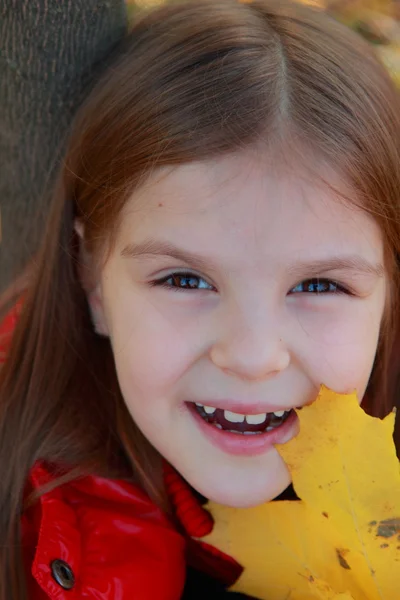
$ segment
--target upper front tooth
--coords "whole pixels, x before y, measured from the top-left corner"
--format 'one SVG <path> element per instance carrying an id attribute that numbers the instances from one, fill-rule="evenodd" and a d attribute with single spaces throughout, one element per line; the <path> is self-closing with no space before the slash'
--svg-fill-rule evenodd
<path id="1" fill-rule="evenodd" d="M 275 411 L 273 414 L 278 417 L 282 417 L 285 413 L 285 411 L 283 410 L 279 411 Z"/>
<path id="2" fill-rule="evenodd" d="M 203 407 L 205 412 L 210 415 L 214 413 L 216 410 L 216 408 L 209 406 L 205 406 Z"/>
<path id="3" fill-rule="evenodd" d="M 239 423 L 244 422 L 245 416 L 246 415 L 235 413 L 230 411 L 224 410 L 224 415 L 225 419 L 231 422 L 235 423 Z"/>
<path id="4" fill-rule="evenodd" d="M 263 423 L 266 419 L 266 413 L 262 413 L 264 414 L 250 415 L 246 415 L 246 420 L 248 424 L 257 425 Z"/>

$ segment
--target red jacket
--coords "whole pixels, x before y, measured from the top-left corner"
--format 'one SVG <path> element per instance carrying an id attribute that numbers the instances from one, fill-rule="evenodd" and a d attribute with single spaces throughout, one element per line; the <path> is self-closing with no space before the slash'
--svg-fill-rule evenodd
<path id="1" fill-rule="evenodd" d="M 234 583 L 242 568 L 232 559 L 207 545 L 193 540 L 209 533 L 214 525 L 209 513 L 202 508 L 189 487 L 172 468 L 166 465 L 165 483 L 178 520 L 182 526 L 179 532 L 138 487 L 127 482 L 90 476 L 65 484 L 41 496 L 40 500 L 22 514 L 22 543 L 27 575 L 30 600 L 177 600 L 181 597 L 185 580 L 186 567 L 188 559 L 200 569 L 227 584 Z M 32 469 L 27 486 L 29 492 L 52 480 L 53 474 L 50 464 L 38 463 Z M 17 317 L 15 308 L 0 326 L 0 361 L 4 357 Z"/>

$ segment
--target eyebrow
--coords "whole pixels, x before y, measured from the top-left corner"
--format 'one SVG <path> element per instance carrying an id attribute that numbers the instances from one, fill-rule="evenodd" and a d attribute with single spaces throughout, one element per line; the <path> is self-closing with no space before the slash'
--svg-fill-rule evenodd
<path id="1" fill-rule="evenodd" d="M 301 276 L 307 273 L 307 276 L 316 276 L 324 272 L 337 271 L 343 271 L 356 272 L 377 277 L 382 277 L 385 271 L 383 266 L 380 262 L 374 263 L 358 255 L 347 255 L 342 257 L 334 257 L 320 260 L 299 262 L 288 269 L 291 276 Z M 121 256 L 129 258 L 151 258 L 159 256 L 169 257 L 196 267 L 201 270 L 205 270 L 218 271 L 218 265 L 209 258 L 200 255 L 183 249 L 170 242 L 160 241 L 150 239 L 137 244 L 128 244 L 121 252 Z"/>
<path id="2" fill-rule="evenodd" d="M 326 259 L 307 262 L 299 262 L 288 270 L 292 275 L 303 274 L 306 270 L 308 275 L 317 275 L 324 272 L 339 271 L 345 271 L 378 277 L 380 278 L 384 275 L 385 271 L 383 264 L 379 262 L 373 263 L 362 257 L 357 255 L 346 255 L 342 257 L 334 257 Z"/>
<path id="3" fill-rule="evenodd" d="M 200 255 L 196 253 L 184 250 L 169 242 L 160 241 L 149 239 L 149 240 L 136 244 L 129 244 L 122 250 L 121 255 L 124 257 L 132 258 L 145 257 L 151 258 L 157 256 L 167 256 L 186 263 L 193 265 L 202 270 L 209 270 L 218 271 L 217 263 L 208 258 Z"/>

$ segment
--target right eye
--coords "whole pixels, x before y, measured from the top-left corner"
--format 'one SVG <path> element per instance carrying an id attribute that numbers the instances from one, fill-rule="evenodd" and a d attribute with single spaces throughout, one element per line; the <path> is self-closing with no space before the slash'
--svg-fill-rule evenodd
<path id="1" fill-rule="evenodd" d="M 169 275 L 158 280 L 153 281 L 152 285 L 156 287 L 164 287 L 168 289 L 172 289 L 174 291 L 184 291 L 209 290 L 213 291 L 216 289 L 204 279 L 196 274 L 189 272 L 177 272 Z"/>

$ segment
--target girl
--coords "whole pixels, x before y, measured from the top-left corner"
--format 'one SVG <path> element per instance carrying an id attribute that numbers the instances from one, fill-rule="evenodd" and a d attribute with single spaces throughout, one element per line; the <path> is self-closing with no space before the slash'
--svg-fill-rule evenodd
<path id="1" fill-rule="evenodd" d="M 183 593 L 186 563 L 229 584 L 241 570 L 235 562 L 194 541 L 213 527 L 195 494 L 235 507 L 251 506 L 273 499 L 290 485 L 288 472 L 273 445 L 296 436 L 298 425 L 294 409 L 314 400 L 322 383 L 340 393 L 356 389 L 367 410 L 381 417 L 393 407 L 397 365 L 390 358 L 396 338 L 400 239 L 400 111 L 397 92 L 365 42 L 321 12 L 294 4 L 261 0 L 247 3 L 224 0 L 180 4 L 158 9 L 139 22 L 104 76 L 99 80 L 77 118 L 57 184 L 45 238 L 18 310 L 7 317 L 9 331 L 17 321 L 0 379 L 0 600 L 87 598 L 179 599 Z"/>

